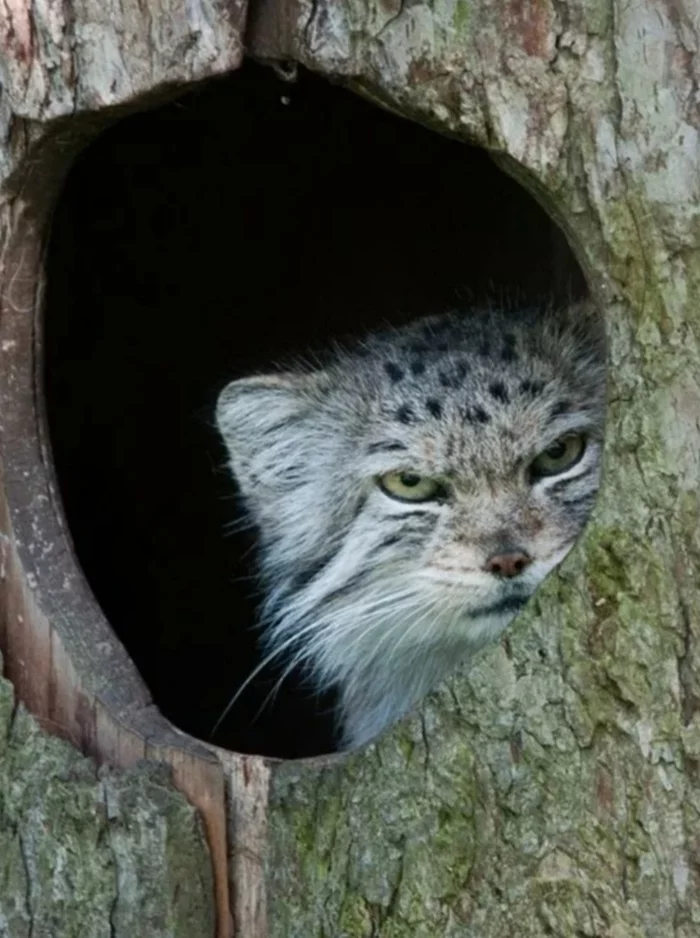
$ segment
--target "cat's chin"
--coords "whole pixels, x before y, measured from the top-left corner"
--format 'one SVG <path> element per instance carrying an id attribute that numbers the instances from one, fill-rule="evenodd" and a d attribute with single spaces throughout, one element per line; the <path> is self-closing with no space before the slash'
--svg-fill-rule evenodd
<path id="1" fill-rule="evenodd" d="M 465 653 L 474 652 L 485 645 L 498 639 L 527 604 L 534 590 L 509 591 L 498 591 L 475 606 L 473 598 L 462 607 L 457 615 L 450 620 L 445 620 L 441 640 L 451 640 L 459 644 Z"/>
<path id="2" fill-rule="evenodd" d="M 453 673 L 458 665 L 484 647 L 498 640 L 526 604 L 531 593 L 496 597 L 476 610 L 472 607 L 437 616 L 430 626 L 415 635 L 415 641 L 398 646 L 385 658 L 357 662 L 350 681 L 342 682 L 340 722 L 343 749 L 354 749 L 375 739 L 381 732 L 411 709 L 443 679 Z"/>

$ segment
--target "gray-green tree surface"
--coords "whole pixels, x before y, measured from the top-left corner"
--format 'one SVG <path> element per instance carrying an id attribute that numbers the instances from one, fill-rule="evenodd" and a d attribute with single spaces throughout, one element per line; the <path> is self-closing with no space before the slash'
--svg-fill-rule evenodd
<path id="1" fill-rule="evenodd" d="M 420 711 L 366 752 L 325 769 L 290 764 L 275 770 L 268 856 L 269 921 L 273 938 L 531 938 L 694 938 L 700 928 L 700 837 L 698 763 L 700 759 L 700 524 L 700 176 L 698 68 L 700 9 L 696 0 L 301 0 L 285 25 L 288 53 L 323 75 L 341 79 L 380 104 L 495 151 L 567 230 L 605 312 L 610 340 L 610 401 L 604 489 L 586 537 L 501 645 L 484 654 L 475 668 L 437 691 Z M 198 938 L 213 932 L 208 865 L 197 817 L 157 767 L 101 775 L 71 747 L 40 732 L 0 686 L 0 937 L 171 936 Z M 13 50 L 11 69 L 0 60 L 0 178 L 20 166 L 39 122 L 129 101 L 157 87 L 235 68 L 230 3 L 219 0 L 182 4 L 144 0 L 40 4 L 0 1 L 0 40 Z M 13 218 L 11 199 L 0 216 L 0 247 Z"/>
<path id="2" fill-rule="evenodd" d="M 291 765 L 277 771 L 273 785 L 268 890 L 274 938 L 535 938 L 690 938 L 700 933 L 700 500 L 700 177 L 698 59 L 700 8 L 696 0 L 571 0 L 442 0 L 410 3 L 357 0 L 303 0 L 291 43 L 300 59 L 318 72 L 336 74 L 369 97 L 433 127 L 495 150 L 567 230 L 608 320 L 610 377 L 605 482 L 594 517 L 581 544 L 544 587 L 503 643 L 484 654 L 475 667 L 432 695 L 421 711 L 364 753 L 323 771 Z"/>
<path id="3" fill-rule="evenodd" d="M 208 938 L 214 934 L 214 909 L 211 864 L 197 812 L 173 789 L 166 766 L 144 764 L 126 772 L 102 771 L 67 743 L 43 732 L 21 706 L 17 707 L 9 682 L 0 680 L 0 938 Z"/>

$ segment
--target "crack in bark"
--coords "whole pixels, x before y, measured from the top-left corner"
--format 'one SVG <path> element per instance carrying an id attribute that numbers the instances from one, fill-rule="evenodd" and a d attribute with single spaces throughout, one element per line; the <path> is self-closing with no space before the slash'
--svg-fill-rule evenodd
<path id="1" fill-rule="evenodd" d="M 380 29 L 374 36 L 374 40 L 381 40 L 382 37 L 385 31 L 391 27 L 394 23 L 402 17 L 406 8 L 406 0 L 399 0 L 399 9 L 384 23 Z"/>
<path id="2" fill-rule="evenodd" d="M 315 21 L 319 12 L 319 8 L 321 0 L 310 0 L 310 10 L 308 18 L 301 31 L 302 35 L 302 46 L 306 47 L 310 55 L 313 55 L 312 41 L 311 31 L 316 25 Z"/>
<path id="3" fill-rule="evenodd" d="M 679 685 L 681 696 L 681 712 L 683 725 L 687 727 L 691 724 L 693 718 L 700 708 L 700 700 L 693 687 L 695 683 L 692 665 L 692 653 L 693 633 L 690 614 L 687 604 L 682 595 L 679 594 L 678 600 L 680 620 L 682 626 L 684 647 L 683 654 L 679 657 L 678 672 Z"/>
<path id="4" fill-rule="evenodd" d="M 35 919 L 32 900 L 32 888 L 33 878 L 31 873 L 31 869 L 24 842 L 24 838 L 19 828 L 17 831 L 17 838 L 19 846 L 26 879 L 26 888 L 25 901 L 27 912 L 29 925 L 28 938 L 33 938 L 35 923 Z"/>

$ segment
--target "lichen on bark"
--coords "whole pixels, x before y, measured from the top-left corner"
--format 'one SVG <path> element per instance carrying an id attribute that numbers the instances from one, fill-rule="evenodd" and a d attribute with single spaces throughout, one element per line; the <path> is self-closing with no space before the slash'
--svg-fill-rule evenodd
<path id="1" fill-rule="evenodd" d="M 537 196 L 567 232 L 607 318 L 610 383 L 605 482 L 594 519 L 579 547 L 543 588 L 506 640 L 430 696 L 418 713 L 363 753 L 331 766 L 287 765 L 275 770 L 268 860 L 271 934 L 278 938 L 585 936 L 589 938 L 693 938 L 700 928 L 699 760 L 700 752 L 700 194 L 698 14 L 689 0 L 573 0 L 299 1 L 288 55 L 412 119 L 487 148 Z M 149 765 L 121 773 L 99 770 L 69 745 L 43 733 L 0 682 L 0 935 L 4 938 L 201 936 L 213 933 L 210 863 L 196 814 L 169 785 L 165 768 Z M 0 38 L 4 54 L 0 103 L 0 178 L 17 172 L 45 122 L 91 109 L 127 106 L 159 85 L 183 84 L 238 66 L 243 5 L 219 1 L 184 4 L 129 2 L 44 5 L 5 2 Z M 11 204 L 0 229 L 3 242 L 13 221 Z"/>
<path id="2" fill-rule="evenodd" d="M 0 679 L 0 935 L 4 938 L 201 938 L 214 935 L 214 907 L 211 862 L 198 814 L 172 786 L 166 766 L 146 763 L 123 772 L 99 769 L 68 743 L 42 731 L 33 719 L 15 700 L 9 682 Z"/>

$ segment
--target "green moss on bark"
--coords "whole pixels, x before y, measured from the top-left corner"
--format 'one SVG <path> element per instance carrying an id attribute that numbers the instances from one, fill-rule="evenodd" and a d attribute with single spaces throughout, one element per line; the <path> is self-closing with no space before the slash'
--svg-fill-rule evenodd
<path id="1" fill-rule="evenodd" d="M 23 708 L 15 708 L 10 684 L 0 680 L 0 934 L 5 938 L 201 938 L 214 935 L 214 909 L 211 865 L 203 832 L 196 812 L 170 782 L 168 770 L 162 765 L 144 764 L 124 773 L 100 769 L 65 742 L 43 733 Z"/>

